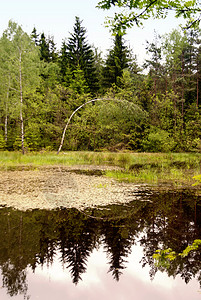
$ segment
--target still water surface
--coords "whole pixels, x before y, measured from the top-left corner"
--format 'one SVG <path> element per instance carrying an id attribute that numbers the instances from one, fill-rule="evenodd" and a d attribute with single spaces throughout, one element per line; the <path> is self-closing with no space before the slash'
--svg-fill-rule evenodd
<path id="1" fill-rule="evenodd" d="M 192 243 L 194 239 L 201 238 L 201 198 L 196 191 L 180 190 L 181 191 L 142 192 L 136 200 L 124 205 L 112 205 L 99 209 L 88 209 L 82 212 L 76 209 L 38 210 L 22 211 L 5 208 L 0 208 L 0 268 L 1 272 L 0 285 L 0 300 L 14 299 L 38 299 L 42 300 L 65 299 L 115 299 L 178 300 L 201 299 L 201 254 L 200 249 L 191 253 L 187 258 L 179 258 L 173 261 L 169 269 L 162 272 L 155 267 L 152 256 L 156 249 L 165 249 L 170 247 L 177 252 L 181 252 L 187 245 Z"/>

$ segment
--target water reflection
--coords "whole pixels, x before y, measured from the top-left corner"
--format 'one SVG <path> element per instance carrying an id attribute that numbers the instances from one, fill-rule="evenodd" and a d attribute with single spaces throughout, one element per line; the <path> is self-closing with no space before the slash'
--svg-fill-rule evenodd
<path id="1" fill-rule="evenodd" d="M 39 210 L 21 211 L 4 208 L 0 209 L 0 265 L 2 276 L 2 286 L 6 289 L 9 296 L 21 294 L 28 300 L 27 293 L 28 289 L 27 270 L 31 269 L 34 273 L 38 266 L 50 267 L 55 260 L 59 260 L 62 266 L 70 272 L 72 281 L 76 286 L 83 277 L 87 269 L 89 256 L 102 247 L 107 255 L 108 271 L 115 280 L 119 281 L 121 275 L 128 266 L 133 247 L 138 240 L 143 250 L 141 261 L 142 266 L 149 265 L 151 279 L 155 276 L 158 271 L 153 262 L 152 256 L 156 249 L 160 248 L 164 249 L 170 247 L 179 253 L 195 239 L 201 237 L 201 196 L 191 191 L 183 190 L 181 191 L 147 193 L 147 191 L 140 195 L 139 199 L 124 205 L 112 205 L 99 209 L 88 209 L 82 212 L 76 209 Z M 201 251 L 194 251 L 185 259 L 178 257 L 167 271 L 168 276 L 180 275 L 187 284 L 195 276 L 201 286 Z"/>

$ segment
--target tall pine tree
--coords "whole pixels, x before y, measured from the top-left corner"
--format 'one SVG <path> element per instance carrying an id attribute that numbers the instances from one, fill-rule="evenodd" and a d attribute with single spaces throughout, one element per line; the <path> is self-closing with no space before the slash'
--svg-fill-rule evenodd
<path id="1" fill-rule="evenodd" d="M 105 86 L 108 87 L 112 86 L 112 84 L 120 85 L 120 80 L 118 80 L 122 77 L 124 69 L 128 68 L 129 64 L 129 52 L 128 48 L 124 45 L 124 40 L 122 36 L 117 34 L 115 37 L 114 41 L 114 45 L 113 49 L 110 50 L 107 58 L 105 68 L 103 69 L 104 83 Z"/>
<path id="2" fill-rule="evenodd" d="M 74 28 L 73 27 L 74 32 L 72 33 L 67 41 L 66 47 L 66 51 L 68 60 L 69 67 L 73 73 L 78 67 L 84 72 L 84 76 L 88 86 L 91 92 L 94 93 L 97 91 L 98 87 L 98 81 L 96 72 L 95 63 L 94 64 L 95 59 L 94 54 L 92 48 L 88 43 L 86 37 L 86 30 L 82 25 L 82 21 L 78 18 L 80 17 L 76 17 Z M 65 54 L 66 53 L 63 53 L 63 58 Z M 64 46 L 63 49 L 64 51 Z"/>
<path id="3" fill-rule="evenodd" d="M 40 53 L 41 60 L 44 60 L 46 62 L 50 62 L 50 51 L 48 41 L 46 38 L 44 33 L 42 33 L 40 37 L 39 45 Z"/>
<path id="4" fill-rule="evenodd" d="M 60 72 L 60 79 L 63 86 L 69 87 L 70 84 L 72 79 L 72 72 L 69 65 L 69 61 L 68 57 L 66 41 L 64 39 L 61 46 L 60 54 L 58 62 L 59 62 Z"/>
<path id="5" fill-rule="evenodd" d="M 39 34 L 37 34 L 37 31 L 35 27 L 34 27 L 31 34 L 31 37 L 37 47 L 39 44 Z"/>

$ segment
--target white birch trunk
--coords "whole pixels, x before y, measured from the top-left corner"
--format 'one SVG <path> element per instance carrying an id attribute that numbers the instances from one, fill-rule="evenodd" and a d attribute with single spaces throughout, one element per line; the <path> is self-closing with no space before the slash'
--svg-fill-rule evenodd
<path id="1" fill-rule="evenodd" d="M 6 101 L 6 108 L 5 106 L 6 111 L 5 120 L 5 142 L 7 145 L 8 135 L 8 117 L 7 112 L 8 114 L 7 110 L 8 112 L 8 105 Z M 8 99 L 8 94 L 9 94 L 7 91 L 7 101 Z"/>
<path id="2" fill-rule="evenodd" d="M 5 109 L 5 142 L 7 145 L 8 135 L 8 104 L 9 98 L 10 82 L 10 74 L 9 76 L 9 80 L 8 85 L 6 98 Z"/>
<path id="3" fill-rule="evenodd" d="M 20 92 L 20 114 L 21 130 L 21 139 L 22 151 L 23 155 L 25 153 L 24 144 L 24 128 L 23 111 L 23 98 L 22 81 L 22 62 L 21 55 L 21 51 L 19 48 L 19 76 Z"/>

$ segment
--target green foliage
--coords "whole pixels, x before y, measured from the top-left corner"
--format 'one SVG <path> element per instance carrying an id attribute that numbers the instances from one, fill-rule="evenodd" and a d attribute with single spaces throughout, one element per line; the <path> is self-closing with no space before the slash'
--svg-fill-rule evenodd
<path id="1" fill-rule="evenodd" d="M 160 129 L 156 128 L 152 128 L 149 132 L 146 139 L 143 140 L 143 147 L 144 151 L 153 152 L 169 152 L 174 149 L 175 145 L 174 139 L 173 139 L 167 131 Z"/>
<path id="2" fill-rule="evenodd" d="M 185 126 L 185 133 L 186 143 L 185 143 L 187 151 L 195 151 L 200 152 L 201 150 L 201 120 L 200 111 L 196 106 L 195 104 L 191 104 L 186 111 L 186 116 L 185 114 L 186 119 Z"/>
<path id="3" fill-rule="evenodd" d="M 40 54 L 40 59 L 47 63 L 52 62 L 56 62 L 57 60 L 57 56 L 55 44 L 53 38 L 46 38 L 44 32 L 41 34 L 39 42 L 38 40 L 38 36 L 36 33 L 36 28 L 35 31 L 32 32 L 32 37 L 34 40 L 36 46 L 39 46 Z"/>
<path id="4" fill-rule="evenodd" d="M 103 68 L 104 85 L 108 87 L 112 86 L 112 84 L 114 84 L 118 86 L 120 85 L 123 72 L 124 69 L 128 68 L 129 58 L 129 52 L 128 48 L 124 45 L 123 37 L 122 36 L 117 34 L 116 36 L 115 36 L 113 49 L 109 51 L 109 54 L 106 61 L 104 69 Z"/>
<path id="5" fill-rule="evenodd" d="M 6 145 L 5 140 L 2 134 L 1 133 L 0 131 L 0 150 L 4 150 Z"/>
<path id="6" fill-rule="evenodd" d="M 37 146 L 38 138 L 36 141 L 33 135 L 33 140 L 34 144 L 30 144 L 31 140 L 26 137 L 27 145 L 25 144 L 27 152 L 24 156 L 18 152 L 9 152 L 1 151 L 0 156 L 2 167 L 6 169 L 12 166 L 14 167 L 27 165 L 27 167 L 32 166 L 61 165 L 94 165 L 103 166 L 108 165 L 113 166 L 117 166 L 116 170 L 109 170 L 105 172 L 106 176 L 114 178 L 120 181 L 125 181 L 137 183 L 142 183 L 154 185 L 158 184 L 169 183 L 171 187 L 175 186 L 178 187 L 191 186 L 196 180 L 192 178 L 200 173 L 200 155 L 191 153 L 187 154 L 182 153 L 178 154 L 168 153 L 131 153 L 127 151 L 123 153 L 121 152 L 101 152 L 75 151 L 61 152 L 59 156 L 54 152 L 50 153 L 53 149 L 51 141 L 48 140 L 45 134 L 41 136 L 42 142 L 44 146 L 40 152 L 31 152 L 29 151 L 31 147 L 37 150 L 38 144 Z M 69 140 L 67 136 L 67 143 L 76 149 L 79 145 L 79 141 L 75 136 Z M 89 141 L 85 133 L 81 134 L 78 130 L 79 135 L 83 140 L 83 144 L 80 145 L 84 147 Z M 18 146 L 15 150 L 20 149 L 21 144 L 20 137 L 18 140 Z M 93 131 L 91 137 L 91 144 L 93 147 Z M 95 142 L 101 144 L 101 139 Z M 54 139 L 55 137 L 54 132 L 52 134 Z"/>
<path id="7" fill-rule="evenodd" d="M 92 93 L 96 92 L 98 87 L 97 83 L 98 81 L 96 72 L 95 67 L 95 57 L 92 48 L 88 43 L 86 39 L 86 29 L 82 26 L 82 22 L 77 16 L 74 24 L 73 32 L 68 39 L 66 44 L 63 44 L 62 51 L 62 62 L 67 62 L 66 69 L 67 70 L 68 66 L 73 73 L 74 71 L 74 75 L 78 73 L 78 69 L 81 69 L 84 74 L 84 77 L 87 85 Z M 74 80 L 76 80 L 76 76 L 72 76 Z M 66 75 L 65 69 L 62 73 Z M 61 68 L 65 68 L 64 66 Z"/>
<path id="8" fill-rule="evenodd" d="M 50 61 L 50 54 L 48 42 L 46 38 L 44 33 L 42 33 L 40 39 L 39 43 L 40 49 L 40 56 L 41 60 L 45 60 L 43 61 L 48 62 Z"/>
<path id="9" fill-rule="evenodd" d="M 176 253 L 170 248 L 163 250 L 156 250 L 156 252 L 153 256 L 153 257 L 155 261 L 155 265 L 158 267 L 169 268 L 171 264 L 171 260 L 172 262 L 176 257 Z"/>
<path id="10" fill-rule="evenodd" d="M 137 105 L 127 101 L 115 99 L 107 100 L 103 100 L 90 105 L 85 106 L 81 115 L 75 115 L 75 124 L 72 128 L 70 132 L 70 139 L 74 138 L 73 139 L 74 147 L 76 142 L 76 149 L 83 150 L 85 149 L 96 150 L 104 148 L 114 149 L 123 149 L 130 148 L 129 144 L 138 129 L 139 123 L 145 122 L 146 116 L 146 112 L 144 111 Z"/>
<path id="11" fill-rule="evenodd" d="M 155 255 L 154 253 L 153 257 L 155 261 L 155 265 L 160 268 L 161 267 L 165 269 L 166 269 L 170 268 L 172 261 L 173 261 L 179 257 L 183 258 L 189 255 L 190 252 L 198 250 L 201 244 L 201 240 L 199 239 L 195 239 L 197 240 L 194 240 L 193 244 L 188 246 L 180 253 L 176 254 L 177 253 L 170 248 L 163 250 L 156 250 Z"/>
<path id="12" fill-rule="evenodd" d="M 193 244 L 188 246 L 184 249 L 182 253 L 179 254 L 182 258 L 188 256 L 191 251 L 199 250 L 198 249 L 201 244 L 201 240 L 199 239 L 195 239 L 197 240 L 194 240 Z"/>
<path id="13" fill-rule="evenodd" d="M 27 126 L 26 131 L 25 138 L 27 145 L 28 149 L 32 151 L 35 151 L 40 149 L 40 146 L 42 142 L 42 138 L 40 134 L 40 129 L 39 124 L 35 123 L 31 123 Z"/>
<path id="14" fill-rule="evenodd" d="M 77 94 L 82 95 L 87 93 L 88 91 L 89 93 L 89 88 L 85 79 L 84 73 L 80 68 L 78 65 L 77 67 L 73 72 L 73 79 L 72 77 L 71 81 L 69 85 L 69 88 L 72 89 L 75 94 Z"/>
<path id="15" fill-rule="evenodd" d="M 107 26 L 110 26 L 113 32 L 113 33 L 124 34 L 128 28 L 130 28 L 135 25 L 139 26 L 143 24 L 144 21 L 152 17 L 157 18 L 165 18 L 169 11 L 174 11 L 177 18 L 181 16 L 185 19 L 187 19 L 186 27 L 195 27 L 199 24 L 200 18 L 200 7 L 198 2 L 194 0 L 191 1 L 187 0 L 180 0 L 174 1 L 170 0 L 160 1 L 151 1 L 147 0 L 139 1 L 127 0 L 129 1 L 121 0 L 103 0 L 99 1 L 97 7 L 105 10 L 105 9 L 109 10 L 114 6 L 119 8 L 120 12 L 115 12 L 114 18 L 108 18 L 107 22 Z M 122 13 L 122 8 L 124 9 Z"/>
<path id="16" fill-rule="evenodd" d="M 53 37 L 46 37 L 44 33 L 40 34 L 34 29 L 30 37 L 16 22 L 10 21 L 0 40 L 0 131 L 6 144 L 1 141 L 2 147 L 10 150 L 19 149 L 19 136 L 24 137 L 27 149 L 35 151 L 49 147 L 54 150 L 58 148 L 67 120 L 79 106 L 96 97 L 106 100 L 87 105 L 77 112 L 68 129 L 64 143 L 64 150 L 87 150 L 134 151 L 165 152 L 176 151 L 201 152 L 201 120 L 200 116 L 201 90 L 201 70 L 199 30 L 189 31 L 185 33 L 175 30 L 161 38 L 157 36 L 154 41 L 148 42 L 147 49 L 150 58 L 146 63 L 148 74 L 143 74 L 137 63 L 136 58 L 125 44 L 123 36 L 119 34 L 115 36 L 112 49 L 108 53 L 104 61 L 98 49 L 93 49 L 88 43 L 86 37 L 86 30 L 82 25 L 82 21 L 76 16 L 73 31 L 68 39 L 63 40 L 60 51 L 56 50 Z M 147 1 L 114 1 L 118 7 L 127 3 L 132 8 L 143 8 Z M 102 5 L 108 8 L 114 4 L 110 1 L 102 1 Z"/>
<path id="17" fill-rule="evenodd" d="M 195 186 L 200 185 L 201 183 L 201 174 L 195 176 L 192 178 L 196 180 L 196 182 L 192 185 Z"/>
<path id="18" fill-rule="evenodd" d="M 22 143 L 21 136 L 17 136 L 12 146 L 13 148 L 13 150 L 18 151 L 20 151 L 22 148 Z M 24 147 L 27 152 L 28 149 L 28 143 L 27 145 L 26 141 L 24 141 Z"/>

